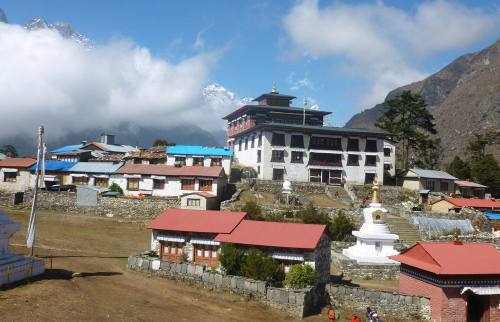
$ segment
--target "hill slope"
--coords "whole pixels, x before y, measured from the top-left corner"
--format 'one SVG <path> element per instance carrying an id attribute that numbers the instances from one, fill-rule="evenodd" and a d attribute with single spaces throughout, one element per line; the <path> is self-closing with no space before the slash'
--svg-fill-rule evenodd
<path id="1" fill-rule="evenodd" d="M 451 63 L 438 72 L 421 81 L 400 87 L 390 92 L 386 98 L 391 98 L 406 90 L 422 94 L 428 104 L 428 108 L 434 116 L 439 137 L 442 141 L 443 157 L 442 162 L 447 163 L 456 155 L 463 156 L 467 143 L 475 133 L 482 133 L 490 129 L 500 130 L 500 39 L 494 44 L 480 51 L 462 56 Z M 344 126 L 355 128 L 363 127 L 374 128 L 374 123 L 384 112 L 386 108 L 382 103 L 355 115 Z M 500 150 L 492 149 L 496 157 L 500 160 Z"/>

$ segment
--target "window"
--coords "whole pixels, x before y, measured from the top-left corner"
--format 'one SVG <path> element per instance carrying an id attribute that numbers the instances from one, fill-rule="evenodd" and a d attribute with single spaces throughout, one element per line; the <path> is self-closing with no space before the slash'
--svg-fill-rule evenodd
<path id="1" fill-rule="evenodd" d="M 188 198 L 187 201 L 187 206 L 190 207 L 199 207 L 200 205 L 200 199 L 196 199 Z"/>
<path id="2" fill-rule="evenodd" d="M 273 149 L 272 154 L 271 162 L 284 162 L 284 151 L 282 150 L 274 150 Z"/>
<path id="3" fill-rule="evenodd" d="M 80 176 L 76 177 L 72 177 L 72 183 L 75 185 L 87 185 L 88 183 L 88 177 L 84 176 Z"/>
<path id="4" fill-rule="evenodd" d="M 17 178 L 17 172 L 4 172 L 4 182 L 16 182 Z"/>
<path id="5" fill-rule="evenodd" d="M 104 187 L 108 187 L 109 185 L 108 183 L 109 179 L 107 178 L 95 178 L 95 186 Z"/>
<path id="6" fill-rule="evenodd" d="M 366 173 L 365 176 L 365 184 L 373 184 L 373 183 L 375 179 L 375 173 Z"/>
<path id="7" fill-rule="evenodd" d="M 186 164 L 186 157 L 175 157 L 175 163 L 181 166 L 185 166 Z"/>
<path id="8" fill-rule="evenodd" d="M 238 151 L 242 151 L 242 142 L 241 139 L 238 143 Z"/>
<path id="9" fill-rule="evenodd" d="M 261 161 L 261 150 L 258 150 L 257 153 L 257 163 L 260 163 Z"/>
<path id="10" fill-rule="evenodd" d="M 163 179 L 153 179 L 153 189 L 163 190 L 165 187 L 165 180 Z"/>
<path id="11" fill-rule="evenodd" d="M 425 180 L 424 183 L 424 188 L 431 191 L 435 191 L 435 182 L 432 180 Z"/>
<path id="12" fill-rule="evenodd" d="M 127 181 L 127 190 L 133 191 L 135 190 L 139 190 L 139 178 L 128 178 Z"/>
<path id="13" fill-rule="evenodd" d="M 204 158 L 202 157 L 193 157 L 193 166 L 203 166 L 204 164 Z"/>
<path id="14" fill-rule="evenodd" d="M 347 151 L 359 151 L 359 141 L 358 139 L 350 138 L 349 137 L 347 147 Z"/>
<path id="15" fill-rule="evenodd" d="M 440 191 L 443 192 L 448 192 L 449 188 L 448 190 L 449 185 L 447 181 L 441 181 L 440 184 Z"/>
<path id="16" fill-rule="evenodd" d="M 211 166 L 222 166 L 222 158 L 212 158 L 211 161 Z"/>
<path id="17" fill-rule="evenodd" d="M 258 146 L 261 147 L 262 145 L 262 134 L 259 134 L 258 141 Z"/>
<path id="18" fill-rule="evenodd" d="M 365 152 L 378 152 L 377 145 L 377 141 L 375 140 L 371 140 L 367 139 L 366 142 Z"/>
<path id="19" fill-rule="evenodd" d="M 282 181 L 284 178 L 284 169 L 273 169 L 273 180 Z"/>
<path id="20" fill-rule="evenodd" d="M 248 148 L 248 138 L 245 138 L 245 150 L 249 149 Z"/>
<path id="21" fill-rule="evenodd" d="M 204 180 L 200 179 L 199 182 L 199 190 L 204 191 L 212 191 L 212 180 Z"/>
<path id="22" fill-rule="evenodd" d="M 341 154 L 319 153 L 310 153 L 309 164 L 310 165 L 331 166 L 342 166 L 342 156 Z"/>
<path id="23" fill-rule="evenodd" d="M 312 149 L 335 150 L 340 151 L 342 150 L 341 139 L 339 138 L 317 137 L 312 136 L 311 139 L 309 147 L 311 149 Z"/>
<path id="24" fill-rule="evenodd" d="M 387 147 L 385 147 L 384 150 L 384 156 L 386 157 L 390 157 L 391 155 L 391 148 Z"/>
<path id="25" fill-rule="evenodd" d="M 260 166 L 257 166 L 257 173 L 260 174 Z"/>
<path id="26" fill-rule="evenodd" d="M 255 138 L 253 135 L 251 138 L 251 144 L 250 148 L 254 148 L 254 144 Z"/>
<path id="27" fill-rule="evenodd" d="M 348 156 L 347 165 L 350 166 L 358 166 L 359 164 L 359 155 L 355 154 L 349 154 Z"/>
<path id="28" fill-rule="evenodd" d="M 304 143 L 303 136 L 301 135 L 292 135 L 291 138 L 291 147 L 294 148 L 304 148 Z"/>
<path id="29" fill-rule="evenodd" d="M 384 164 L 384 170 L 387 171 L 391 170 L 392 166 L 391 164 Z"/>
<path id="30" fill-rule="evenodd" d="M 194 190 L 195 186 L 195 180 L 193 179 L 181 179 L 181 190 Z"/>
<path id="31" fill-rule="evenodd" d="M 274 146 L 285 146 L 285 135 L 283 134 L 277 133 L 273 133 L 271 145 Z"/>
<path id="32" fill-rule="evenodd" d="M 309 181 L 312 182 L 321 183 L 321 177 L 322 171 L 318 169 L 310 169 L 310 176 Z"/>
<path id="33" fill-rule="evenodd" d="M 376 166 L 377 156 L 373 155 L 366 155 L 365 166 Z"/>
<path id="34" fill-rule="evenodd" d="M 136 159 L 133 159 L 133 163 L 136 164 L 141 164 L 142 163 L 142 159 L 138 158 L 134 158 Z"/>
<path id="35" fill-rule="evenodd" d="M 291 162 L 294 163 L 303 163 L 303 152 L 297 151 L 292 151 L 291 154 Z"/>

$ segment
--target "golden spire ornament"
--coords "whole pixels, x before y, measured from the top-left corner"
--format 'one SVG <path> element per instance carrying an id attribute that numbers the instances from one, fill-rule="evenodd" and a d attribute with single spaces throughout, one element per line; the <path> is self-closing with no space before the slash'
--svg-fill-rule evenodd
<path id="1" fill-rule="evenodd" d="M 275 84 L 273 84 L 271 93 L 274 94 L 278 94 L 278 92 Z"/>
<path id="2" fill-rule="evenodd" d="M 372 199 L 372 203 L 380 203 L 380 199 L 379 192 L 380 188 L 379 184 L 377 180 L 374 180 L 372 189 L 373 191 Z"/>

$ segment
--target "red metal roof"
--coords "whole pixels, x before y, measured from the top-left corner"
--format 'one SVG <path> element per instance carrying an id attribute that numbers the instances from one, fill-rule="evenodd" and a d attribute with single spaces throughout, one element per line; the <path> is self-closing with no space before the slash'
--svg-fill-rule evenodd
<path id="1" fill-rule="evenodd" d="M 500 253 L 493 245 L 485 243 L 466 243 L 442 242 L 420 242 L 415 245 L 401 254 L 389 257 L 392 259 L 407 265 L 440 275 L 483 275 L 500 274 Z"/>
<path id="2" fill-rule="evenodd" d="M 222 175 L 223 168 L 219 166 L 210 167 L 196 166 L 188 166 L 178 167 L 159 164 L 126 164 L 115 173 L 124 174 L 139 174 L 150 175 L 173 176 L 191 176 L 214 177 L 218 177 Z"/>
<path id="3" fill-rule="evenodd" d="M 446 200 L 453 204 L 456 207 L 463 207 L 484 208 L 500 208 L 500 201 L 497 201 L 493 199 L 483 199 L 461 198 L 453 198 L 449 197 L 451 198 L 446 198 Z"/>
<path id="4" fill-rule="evenodd" d="M 326 225 L 289 223 L 243 220 L 230 234 L 219 234 L 215 239 L 216 241 L 223 242 L 247 245 L 276 247 L 285 248 L 315 249 L 326 227 Z"/>
<path id="5" fill-rule="evenodd" d="M 30 158 L 7 158 L 1 161 L 0 162 L 0 169 L 1 167 L 22 168 L 27 168 L 36 163 L 36 159 Z"/>
<path id="6" fill-rule="evenodd" d="M 465 187 L 480 188 L 486 188 L 488 187 L 474 182 L 463 180 L 455 180 L 455 184 L 456 184 L 461 187 Z"/>
<path id="7" fill-rule="evenodd" d="M 165 211 L 155 218 L 147 227 L 149 229 L 172 231 L 207 233 L 230 233 L 242 220 L 246 216 L 246 212 L 235 212 L 208 210 L 194 210 L 186 209 L 170 208 Z"/>

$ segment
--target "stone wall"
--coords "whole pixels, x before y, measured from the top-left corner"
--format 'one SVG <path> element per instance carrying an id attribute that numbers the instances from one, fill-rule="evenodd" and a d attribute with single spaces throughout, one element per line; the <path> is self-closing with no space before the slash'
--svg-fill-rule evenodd
<path id="1" fill-rule="evenodd" d="M 303 193 L 325 193 L 326 188 L 326 184 L 315 183 L 305 182 L 292 182 L 292 188 L 294 192 Z M 267 180 L 256 180 L 252 186 L 255 191 L 266 192 L 274 193 L 282 191 L 283 183 L 279 181 Z"/>
<path id="2" fill-rule="evenodd" d="M 76 193 L 70 192 L 58 192 L 40 191 L 38 199 L 38 209 L 55 210 L 65 212 L 73 212 L 81 214 L 104 215 L 108 215 L 136 218 L 151 218 L 156 216 L 167 208 L 180 207 L 180 199 L 176 198 L 170 199 L 140 199 L 121 197 L 116 198 L 110 197 L 99 197 L 97 207 L 76 207 Z M 12 193 L 0 192 L 0 206 L 12 206 Z M 32 192 L 25 192 L 23 203 L 15 206 L 17 208 L 31 208 Z"/>
<path id="3" fill-rule="evenodd" d="M 340 253 L 332 252 L 331 257 L 332 263 L 342 274 L 342 279 L 354 279 L 352 278 L 362 279 L 394 280 L 399 280 L 400 269 L 400 264 L 378 265 L 369 265 L 359 264 L 354 260 L 352 260 Z"/>
<path id="4" fill-rule="evenodd" d="M 295 289 L 277 288 L 268 286 L 266 282 L 246 278 L 238 276 L 225 275 L 213 271 L 205 266 L 191 263 L 180 263 L 161 260 L 156 257 L 152 257 L 146 254 L 130 255 L 128 261 L 128 267 L 133 270 L 144 272 L 159 276 L 166 277 L 191 283 L 201 286 L 216 289 L 226 290 L 246 295 L 250 295 L 254 298 L 270 306 L 284 311 L 292 316 L 301 318 L 315 311 L 325 304 L 326 296 L 324 287 L 319 286 L 302 289 Z"/>
<path id="5" fill-rule="evenodd" d="M 431 304 L 429 299 L 424 297 L 406 295 L 401 293 L 367 289 L 339 284 L 330 284 L 326 286 L 326 290 L 329 294 L 332 302 L 341 307 L 355 310 L 365 312 L 367 307 L 377 310 L 383 321 L 385 315 L 396 316 L 401 319 L 410 320 L 431 320 Z"/>

